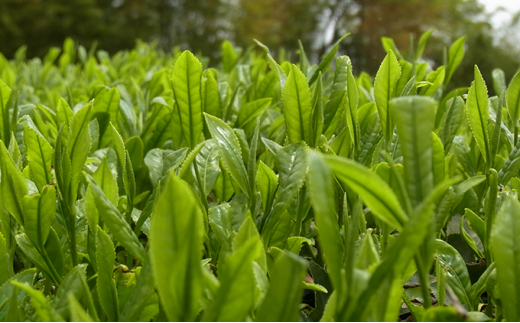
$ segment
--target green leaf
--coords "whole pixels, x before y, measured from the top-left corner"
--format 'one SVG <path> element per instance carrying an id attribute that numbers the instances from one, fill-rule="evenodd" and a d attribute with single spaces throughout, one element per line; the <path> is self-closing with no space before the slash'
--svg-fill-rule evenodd
<path id="1" fill-rule="evenodd" d="M 193 162 L 198 154 L 205 145 L 207 141 L 202 141 L 204 142 L 199 143 L 194 149 L 190 151 L 186 157 L 184 159 L 181 166 L 178 171 L 178 177 L 183 178 L 187 171 L 190 170 L 190 167 Z"/>
<path id="2" fill-rule="evenodd" d="M 5 146 L 4 142 L 0 141 L 0 160 L 1 180 L 0 184 L 2 200 L 6 210 L 13 216 L 20 225 L 23 225 L 23 206 L 22 201 L 24 196 L 28 194 L 28 185 L 26 180 L 20 171 L 16 166 Z"/>
<path id="3" fill-rule="evenodd" d="M 10 305 L 9 303 L 11 298 L 13 294 L 14 286 L 11 282 L 16 281 L 23 284 L 26 283 L 32 283 L 37 272 L 36 268 L 31 268 L 22 271 L 16 275 L 12 277 L 9 281 L 4 282 L 0 287 L 0 320 L 6 321 L 6 317 L 8 313 Z M 23 291 L 19 291 L 18 296 L 17 303 L 20 303 L 27 294 Z M 4 304 L 7 306 L 2 308 L 2 304 Z"/>
<path id="4" fill-rule="evenodd" d="M 328 53 L 323 59 L 309 80 L 309 86 L 311 86 L 316 80 L 319 75 L 320 71 L 323 74 L 328 67 L 329 67 L 333 60 L 338 50 L 339 46 L 339 45 L 344 39 L 350 35 L 350 33 L 347 33 L 338 40 L 331 49 Z"/>
<path id="5" fill-rule="evenodd" d="M 490 153 L 488 129 L 489 109 L 487 87 L 478 67 L 475 64 L 475 80 L 472 84 L 468 93 L 467 103 L 466 108 L 467 108 L 466 113 L 471 130 L 482 155 L 486 162 L 491 162 L 490 157 Z"/>
<path id="6" fill-rule="evenodd" d="M 149 151 L 146 155 L 144 162 L 149 168 L 150 176 L 153 185 L 156 186 L 159 181 L 163 176 L 167 174 L 168 170 L 172 169 L 177 169 L 185 159 L 187 152 L 188 148 L 182 148 L 176 151 L 159 149 L 160 148 L 156 148 Z"/>
<path id="7" fill-rule="evenodd" d="M 21 283 L 17 281 L 10 281 L 14 286 L 19 288 L 25 291 L 31 298 L 31 302 L 37 314 L 40 321 L 45 322 L 63 322 L 64 320 L 53 308 L 43 294 L 36 290 L 32 288 L 29 284 L 25 283 Z"/>
<path id="8" fill-rule="evenodd" d="M 161 192 L 155 203 L 151 226 L 150 243 L 150 251 L 154 274 L 161 303 L 169 320 L 174 321 L 189 321 L 194 320 L 199 311 L 199 303 L 202 297 L 203 287 L 203 275 L 200 261 L 202 257 L 203 231 L 203 219 L 199 205 L 189 185 L 171 172 L 161 184 Z"/>
<path id="9" fill-rule="evenodd" d="M 274 202 L 273 209 L 265 220 L 265 224 L 262 228 L 262 236 L 268 237 L 266 241 L 268 245 L 277 227 L 284 215 L 289 205 L 303 185 L 308 170 L 306 153 L 305 151 L 307 147 L 303 141 L 283 148 L 277 153 L 277 168 L 279 171 L 279 184 L 278 195 Z"/>
<path id="10" fill-rule="evenodd" d="M 271 169 L 260 160 L 257 173 L 257 184 L 262 200 L 262 205 L 265 212 L 269 212 L 272 207 L 278 185 L 278 178 L 272 169 Z"/>
<path id="11" fill-rule="evenodd" d="M 413 96 L 393 99 L 390 103 L 390 108 L 392 115 L 397 127 L 401 149 L 403 155 L 404 175 L 405 182 L 410 200 L 413 207 L 417 206 L 430 192 L 433 188 L 433 170 L 432 166 L 433 150 L 432 133 L 434 125 L 435 110 L 437 105 L 436 101 L 430 98 L 419 96 Z"/>
<path id="12" fill-rule="evenodd" d="M 283 90 L 285 86 L 287 80 L 287 76 L 286 75 L 278 63 L 273 59 L 271 55 L 268 47 L 257 40 L 255 38 L 254 40 L 260 47 L 264 49 L 267 55 L 268 63 L 272 71 L 275 72 L 278 77 L 279 81 L 280 87 Z"/>
<path id="13" fill-rule="evenodd" d="M 255 93 L 255 99 L 270 98 L 274 99 L 278 97 L 280 89 L 279 84 L 279 80 L 277 76 L 274 71 L 270 71 L 259 81 Z"/>
<path id="14" fill-rule="evenodd" d="M 417 48 L 415 59 L 418 60 L 422 55 L 426 46 L 428 40 L 434 30 L 432 29 L 429 30 L 422 34 L 419 40 L 418 49 Z"/>
<path id="15" fill-rule="evenodd" d="M 199 172 L 201 184 L 204 189 L 205 194 L 208 195 L 214 186 L 220 173 L 219 160 L 219 148 L 214 140 L 210 139 L 205 141 L 207 142 L 196 157 L 197 167 L 199 168 Z M 196 174 L 193 175 L 196 177 Z"/>
<path id="16" fill-rule="evenodd" d="M 157 297 L 155 293 L 155 283 L 151 265 L 147 263 L 143 268 L 137 280 L 137 282 L 130 295 L 121 313 L 120 318 L 120 322 L 139 321 L 142 313 L 142 312 L 150 302 L 150 298 Z"/>
<path id="17" fill-rule="evenodd" d="M 69 133 L 69 129 L 70 123 L 74 115 L 73 111 L 70 108 L 66 100 L 62 98 L 60 98 L 60 99 L 57 106 L 56 119 L 57 124 L 64 127 L 64 133 L 68 134 Z"/>
<path id="18" fill-rule="evenodd" d="M 498 174 L 498 182 L 503 185 L 507 185 L 511 179 L 513 177 L 517 175 L 520 168 L 520 139 L 516 145 L 510 153 L 508 157 L 505 161 L 501 169 Z"/>
<path id="19" fill-rule="evenodd" d="M 343 293 L 342 289 L 343 285 L 342 268 L 344 249 L 336 212 L 334 205 L 333 177 L 331 169 L 317 153 L 309 153 L 309 181 L 308 186 L 310 193 L 316 224 L 320 232 L 319 239 L 321 247 L 324 253 L 324 257 L 329 271 L 334 288 L 339 293 Z"/>
<path id="20" fill-rule="evenodd" d="M 345 104 L 345 109 L 346 119 L 350 136 L 354 144 L 355 149 L 356 153 L 360 148 L 360 128 L 358 118 L 358 104 L 359 100 L 358 87 L 352 71 L 352 65 L 349 59 L 347 66 L 347 94 Z"/>
<path id="21" fill-rule="evenodd" d="M 347 90 L 351 90 L 349 87 L 349 70 L 350 58 L 347 56 L 341 56 L 336 59 L 336 66 L 334 76 L 334 83 L 327 102 L 324 107 L 323 112 L 324 123 L 323 124 L 323 131 L 326 137 L 330 138 L 334 132 L 340 120 L 340 116 L 343 111 L 342 107 L 346 104 L 343 102 L 347 99 L 345 98 Z"/>
<path id="22" fill-rule="evenodd" d="M 464 227 L 464 217 L 461 217 L 459 228 L 460 233 L 462 238 L 465 243 L 473 252 L 478 259 L 481 259 L 485 257 L 484 255 L 478 248 L 475 241 L 466 231 Z"/>
<path id="23" fill-rule="evenodd" d="M 486 180 L 486 176 L 482 175 L 478 175 L 473 177 L 472 177 L 455 186 L 454 190 L 455 196 L 454 202 L 453 205 L 454 207 L 458 205 L 462 200 L 465 193 L 472 188 L 477 185 L 485 181 Z"/>
<path id="24" fill-rule="evenodd" d="M 260 235 L 254 222 L 252 217 L 247 216 L 244 220 L 233 240 L 232 246 L 233 250 L 237 250 L 251 241 L 255 241 L 259 249 L 263 250 L 254 260 L 259 268 L 265 272 L 267 271 L 267 262 L 266 257 L 265 248 L 262 242 Z M 258 276 L 256 279 L 258 280 Z"/>
<path id="25" fill-rule="evenodd" d="M 492 104 L 493 108 L 496 112 L 494 126 L 492 134 L 491 132 L 490 145 L 490 158 L 492 162 L 491 166 L 496 168 L 495 163 L 498 150 L 501 143 L 501 137 L 502 127 L 501 129 L 502 121 L 502 105 L 501 101 L 505 103 L 503 96 L 499 101 L 499 97 L 495 97 L 490 100 L 491 105 Z"/>
<path id="26" fill-rule="evenodd" d="M 61 277 L 64 273 L 64 267 L 65 265 L 63 252 L 62 247 L 62 243 L 58 235 L 55 230 L 51 227 L 44 246 L 45 251 L 40 252 L 44 255 L 47 254 L 48 262 L 49 269 L 54 272 L 54 275 L 58 284 L 60 285 Z"/>
<path id="27" fill-rule="evenodd" d="M 133 136 L 126 141 L 125 146 L 127 150 L 130 157 L 131 162 L 133 169 L 138 170 L 141 166 L 143 159 L 144 144 L 143 143 L 140 137 L 136 136 Z"/>
<path id="28" fill-rule="evenodd" d="M 233 232 L 232 221 L 232 209 L 228 203 L 223 203 L 216 206 L 210 207 L 208 211 L 208 215 L 209 223 L 218 241 L 223 245 L 228 242 Z"/>
<path id="29" fill-rule="evenodd" d="M 326 162 L 332 167 L 334 174 L 338 180 L 345 183 L 361 197 L 366 205 L 371 209 L 372 213 L 382 221 L 388 224 L 393 228 L 402 229 L 408 218 L 401 206 L 395 194 L 388 184 L 380 177 L 364 166 L 354 161 L 340 157 L 330 156 L 324 156 Z"/>
<path id="30" fill-rule="evenodd" d="M 401 75 L 400 65 L 395 56 L 392 52 L 388 52 L 379 69 L 376 75 L 374 85 L 374 90 L 375 102 L 376 102 L 384 138 L 387 145 L 389 145 L 393 136 L 394 124 L 392 121 L 390 113 L 390 100 L 396 96 L 396 89 L 397 83 Z"/>
<path id="31" fill-rule="evenodd" d="M 256 310 L 256 322 L 265 322 L 298 321 L 298 307 L 301 301 L 303 281 L 305 275 L 306 265 L 305 261 L 301 258 L 288 251 L 285 251 L 279 255 L 275 263 L 274 268 L 271 274 L 271 282 L 265 297 Z"/>
<path id="32" fill-rule="evenodd" d="M 250 206 L 250 211 L 255 218 L 257 214 L 257 199 L 258 191 L 256 187 L 257 163 L 257 156 L 259 136 L 260 126 L 258 123 L 255 128 L 249 149 L 250 149 L 249 158 L 247 166 L 249 184 L 251 193 Z"/>
<path id="33" fill-rule="evenodd" d="M 375 247 L 371 234 L 368 232 L 366 232 L 361 246 L 358 253 L 355 266 L 357 268 L 355 269 L 368 270 L 373 266 L 376 265 L 380 262 L 379 255 Z"/>
<path id="34" fill-rule="evenodd" d="M 421 88 L 421 95 L 433 97 L 437 91 L 442 85 L 445 78 L 445 68 L 446 67 L 442 66 L 435 71 L 430 72 L 426 78 L 426 82 L 430 82 L 431 84 Z"/>
<path id="35" fill-rule="evenodd" d="M 105 156 L 95 172 L 94 171 L 93 177 L 96 182 L 101 188 L 105 194 L 107 198 L 113 205 L 117 206 L 119 198 L 117 181 L 112 172 L 108 164 L 107 157 Z"/>
<path id="36" fill-rule="evenodd" d="M 454 182 L 448 181 L 437 187 L 413 212 L 415 216 L 411 218 L 385 254 L 380 264 L 376 269 L 370 279 L 367 286 L 361 294 L 357 303 L 352 303 L 346 308 L 343 311 L 341 319 L 351 321 L 360 321 L 367 309 L 372 298 L 380 288 L 397 278 L 401 279 L 407 268 L 411 260 L 418 251 L 428 234 L 434 204 Z M 378 297 L 382 297 L 386 300 L 389 295 L 379 294 Z"/>
<path id="37" fill-rule="evenodd" d="M 288 135 L 290 143 L 295 143 L 303 140 L 309 144 L 311 141 L 310 137 L 311 133 L 310 128 L 311 124 L 310 120 L 311 112 L 311 100 L 309 87 L 304 74 L 294 65 L 292 64 L 285 88 L 283 90 L 282 97 L 285 120 Z"/>
<path id="38" fill-rule="evenodd" d="M 176 61 L 173 68 L 172 77 L 172 84 L 176 102 L 179 108 L 179 113 L 183 132 L 189 147 L 193 149 L 201 140 L 203 127 L 202 116 L 201 89 L 202 65 L 194 55 L 188 51 L 184 51 L 180 57 Z"/>
<path id="39" fill-rule="evenodd" d="M 8 142 L 10 137 L 10 122 L 8 102 L 11 95 L 12 90 L 0 79 L 0 140 L 4 142 Z"/>
<path id="40" fill-rule="evenodd" d="M 263 137 L 262 140 L 266 147 L 272 154 L 277 155 L 278 151 L 282 149 L 282 146 L 276 142 L 273 141 Z"/>
<path id="41" fill-rule="evenodd" d="M 42 256 L 40 254 L 36 248 L 25 233 L 21 233 L 16 235 L 16 243 L 27 257 L 36 265 L 36 267 L 44 271 L 48 276 L 52 278 L 53 282 L 57 280 L 56 276 L 53 273 Z"/>
<path id="42" fill-rule="evenodd" d="M 490 241 L 494 256 L 497 273 L 497 282 L 500 293 L 500 297 L 503 302 L 505 316 L 508 321 L 520 321 L 520 291 L 517 287 L 520 282 L 520 251 L 517 247 L 518 243 L 518 230 L 520 230 L 520 204 L 516 199 L 510 198 L 506 198 L 499 211 L 494 222 L 491 232 Z"/>
<path id="43" fill-rule="evenodd" d="M 470 310 L 474 310 L 471 300 L 471 283 L 468 271 L 466 267 L 466 264 L 462 257 L 456 249 L 446 242 L 441 240 L 435 240 L 435 248 L 436 256 L 442 266 L 446 272 L 445 278 L 447 283 L 451 288 L 462 304 L 467 305 Z"/>
<path id="44" fill-rule="evenodd" d="M 207 78 L 204 84 L 204 112 L 217 117 L 221 117 L 221 109 L 220 104 L 218 83 L 214 76 L 210 73 L 208 73 Z"/>
<path id="45" fill-rule="evenodd" d="M 322 96 L 323 89 L 321 73 L 318 78 L 318 82 L 314 89 L 311 104 L 311 115 L 310 119 L 311 125 L 311 147 L 317 146 L 323 131 L 324 123 L 323 104 L 323 100 Z"/>
<path id="46" fill-rule="evenodd" d="M 405 96 L 415 94 L 418 85 L 422 83 L 417 84 L 416 79 L 416 70 L 414 74 L 414 67 L 411 63 L 404 60 L 400 60 L 401 72 L 401 76 L 397 84 L 396 89 L 396 95 L 401 96 Z"/>
<path id="47" fill-rule="evenodd" d="M 221 170 L 214 187 L 215 191 L 215 195 L 217 196 L 220 201 L 224 202 L 229 201 L 235 192 L 229 172 L 226 169 L 221 162 L 220 166 Z"/>
<path id="48" fill-rule="evenodd" d="M 86 272 L 87 264 L 80 264 L 72 269 L 64 278 L 62 283 L 56 294 L 53 305 L 57 312 L 67 320 L 70 318 L 69 300 L 71 295 L 80 300 L 83 305 L 85 305 L 88 311 L 88 315 L 92 317 L 95 321 L 99 321 L 99 320 L 95 304 L 86 280 Z"/>
<path id="49" fill-rule="evenodd" d="M 495 262 L 493 262 L 479 278 L 477 282 L 471 286 L 471 295 L 473 303 L 474 308 L 476 308 L 480 302 L 480 298 L 482 294 L 486 291 L 488 287 L 487 288 L 488 281 L 492 275 L 496 275 L 496 271 Z"/>
<path id="50" fill-rule="evenodd" d="M 444 150 L 446 155 L 449 153 L 451 146 L 460 126 L 461 126 L 464 115 L 465 106 L 464 101 L 460 96 L 455 98 L 451 99 L 447 102 L 448 109 L 444 121 L 440 135 L 441 140 L 444 145 Z"/>
<path id="51" fill-rule="evenodd" d="M 0 286 L 6 282 L 9 278 L 10 273 L 12 270 L 10 272 L 9 268 L 12 264 L 8 256 L 8 251 L 6 243 L 6 240 L 0 230 L 0 282 Z"/>
<path id="52" fill-rule="evenodd" d="M 445 178 L 445 171 L 446 165 L 444 148 L 442 143 L 438 136 L 434 133 L 432 133 L 433 137 L 432 155 L 433 155 L 432 163 L 433 167 L 433 180 L 434 185 L 440 184 Z"/>
<path id="53" fill-rule="evenodd" d="M 464 321 L 465 317 L 462 313 L 458 312 L 455 308 L 450 306 L 451 307 L 433 307 L 426 310 L 421 318 L 426 322 L 455 322 Z"/>
<path id="54" fill-rule="evenodd" d="M 238 112 L 238 116 L 237 123 L 234 127 L 246 129 L 245 127 L 249 124 L 256 120 L 258 116 L 260 116 L 266 108 L 270 106 L 272 99 L 270 98 L 265 98 L 250 102 L 241 107 Z"/>
<path id="55" fill-rule="evenodd" d="M 83 308 L 74 295 L 75 294 L 69 294 L 68 297 L 69 302 L 68 305 L 70 311 L 71 321 L 74 322 L 93 322 L 95 321 Z"/>
<path id="56" fill-rule="evenodd" d="M 225 321 L 229 322 L 246 321 L 247 316 L 255 306 L 255 293 L 256 283 L 253 270 L 253 263 L 254 259 L 259 257 L 264 251 L 262 245 L 259 241 L 249 240 L 248 242 L 236 247 L 234 251 L 225 261 L 222 265 L 219 264 L 219 280 L 221 284 L 214 297 L 213 301 L 205 314 L 204 321 L 221 322 Z"/>
<path id="57" fill-rule="evenodd" d="M 119 92 L 116 87 L 114 87 L 100 96 L 95 99 L 93 106 L 93 112 L 95 113 L 100 112 L 104 112 L 110 114 L 110 120 L 113 124 L 117 124 L 117 119 L 119 110 L 120 96 Z"/>
<path id="58" fill-rule="evenodd" d="M 56 211 L 56 192 L 54 186 L 46 186 L 42 189 L 42 193 L 23 197 L 24 221 L 24 227 L 27 235 L 34 245 L 41 249 L 43 248 L 49 234 Z"/>
<path id="59" fill-rule="evenodd" d="M 222 59 L 224 70 L 226 73 L 230 73 L 233 69 L 235 66 L 237 62 L 237 56 L 234 49 L 232 45 L 229 41 L 224 41 L 221 46 L 222 54 Z"/>
<path id="60" fill-rule="evenodd" d="M 96 251 L 97 249 L 96 257 L 98 265 L 97 278 L 97 285 L 96 283 L 100 303 L 109 320 L 112 321 L 117 321 L 119 316 L 118 296 L 117 294 L 115 282 L 112 277 L 114 268 L 115 252 L 113 244 L 110 238 L 102 229 L 98 227 L 96 238 Z"/>
<path id="61" fill-rule="evenodd" d="M 464 44 L 465 46 L 465 40 L 466 36 L 463 36 L 454 42 L 450 48 L 448 58 L 448 62 L 446 72 L 446 77 L 443 83 L 447 85 L 450 81 L 455 71 L 463 60 L 465 53 Z"/>
<path id="62" fill-rule="evenodd" d="M 248 176 L 245 165 L 242 158 L 240 144 L 233 130 L 223 121 L 215 117 L 205 114 L 207 124 L 212 136 L 216 141 L 219 148 L 221 158 L 226 168 L 232 177 L 237 183 L 241 190 L 248 196 L 250 197 Z"/>
<path id="63" fill-rule="evenodd" d="M 69 157 L 71 161 L 71 172 L 70 193 L 69 197 L 70 205 L 76 201 L 79 186 L 82 175 L 82 171 L 89 153 L 91 145 L 90 140 L 89 124 L 91 115 L 92 106 L 91 104 L 87 104 L 77 112 L 71 120 L 70 131 L 68 139 L 67 148 L 69 153 Z"/>
<path id="64" fill-rule="evenodd" d="M 393 39 L 388 37 L 382 37 L 381 40 L 383 47 L 386 53 L 387 52 L 392 51 L 395 56 L 399 59 L 401 60 L 404 59 L 400 52 L 399 51 Z"/>
<path id="65" fill-rule="evenodd" d="M 114 206 L 106 196 L 101 188 L 91 177 L 87 176 L 89 180 L 89 188 L 92 192 L 92 196 L 101 219 L 109 229 L 114 238 L 132 254 L 136 256 L 141 262 L 146 263 L 148 259 L 148 256 L 137 236 L 135 235 L 130 226 L 123 216 L 119 211 L 116 206 Z"/>
<path id="66" fill-rule="evenodd" d="M 51 144 L 46 140 L 38 135 L 35 131 L 28 127 L 24 127 L 24 139 L 27 149 L 27 157 L 31 171 L 32 178 L 41 193 L 44 186 L 50 184 L 52 181 L 51 171 L 53 150 Z"/>
<path id="67" fill-rule="evenodd" d="M 515 128 L 518 128 L 518 122 L 520 118 L 520 73 L 516 73 L 506 91 L 506 102 L 509 115 L 512 122 Z M 502 93 L 497 93 L 498 96 Z"/>
<path id="68" fill-rule="evenodd" d="M 486 245 L 487 247 L 486 234 L 486 229 L 485 222 L 471 210 L 465 207 L 465 211 L 464 216 L 468 221 L 468 222 L 470 229 L 474 231 L 483 243 L 485 247 Z"/>
<path id="69" fill-rule="evenodd" d="M 496 95 L 501 97 L 503 93 L 507 88 L 506 83 L 505 74 L 503 70 L 499 68 L 495 68 L 492 72 L 493 82 L 493 87 Z"/>

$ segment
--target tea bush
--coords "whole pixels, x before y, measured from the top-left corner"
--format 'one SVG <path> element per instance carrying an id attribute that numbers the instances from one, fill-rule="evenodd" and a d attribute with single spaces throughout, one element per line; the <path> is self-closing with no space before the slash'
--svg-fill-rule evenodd
<path id="1" fill-rule="evenodd" d="M 487 85 L 475 65 L 474 82 L 466 88 L 450 89 L 450 80 L 464 57 L 464 38 L 457 40 L 446 53 L 446 64 L 435 69 L 422 56 L 431 30 L 403 55 L 389 38 L 382 39 L 387 55 L 374 79 L 365 72 L 355 76 L 348 56 L 336 56 L 341 38 L 319 64 L 310 64 L 301 45 L 296 64 L 276 61 L 262 43 L 240 51 L 224 41 L 220 68 L 206 68 L 207 61 L 187 51 L 167 53 L 140 42 L 135 49 L 110 56 L 102 50 L 90 51 L 68 39 L 62 49 L 52 48 L 43 59 L 26 59 L 21 50 L 11 62 L 0 56 L 0 320 L 7 321 L 394 321 L 520 320 L 520 251 L 517 240 L 520 229 L 518 121 L 520 117 L 520 77 L 518 73 L 508 85 L 501 70 L 493 71 L 493 87 L 498 96 L 488 97 Z"/>

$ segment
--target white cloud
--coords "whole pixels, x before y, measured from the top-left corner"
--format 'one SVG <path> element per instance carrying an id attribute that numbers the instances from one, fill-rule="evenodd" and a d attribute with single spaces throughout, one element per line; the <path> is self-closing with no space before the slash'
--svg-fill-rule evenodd
<path id="1" fill-rule="evenodd" d="M 509 11 L 514 12 L 520 10 L 520 1 L 518 0 L 480 0 L 481 4 L 482 2 L 486 7 L 489 12 L 493 11 L 500 7 L 503 7 Z"/>

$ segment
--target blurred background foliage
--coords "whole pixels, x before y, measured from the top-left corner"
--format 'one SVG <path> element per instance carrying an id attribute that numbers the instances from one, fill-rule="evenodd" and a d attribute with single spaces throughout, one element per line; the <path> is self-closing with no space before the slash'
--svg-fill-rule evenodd
<path id="1" fill-rule="evenodd" d="M 499 33 L 490 22 L 491 16 L 477 0 L 0 0 L 0 52 L 11 59 L 20 47 L 26 45 L 26 57 L 44 56 L 51 47 L 60 47 L 67 36 L 88 48 L 97 47 L 112 53 L 122 50 L 133 48 L 137 39 L 149 42 L 156 42 L 159 49 L 170 50 L 176 46 L 194 51 L 210 58 L 210 65 L 219 58 L 222 40 L 227 40 L 244 49 L 253 44 L 253 39 L 257 39 L 271 48 L 283 60 L 297 54 L 299 38 L 309 57 L 315 61 L 330 48 L 335 41 L 348 31 L 353 34 L 341 43 L 340 53 L 349 55 L 357 72 L 366 71 L 374 75 L 385 54 L 380 38 L 386 36 L 394 39 L 399 49 L 406 55 L 412 34 L 416 41 L 421 33 L 429 29 L 435 29 L 424 56 L 442 65 L 444 48 L 463 35 L 467 35 L 466 44 L 467 53 L 463 63 L 455 75 L 452 83 L 453 87 L 468 86 L 473 77 L 473 65 L 477 63 L 490 83 L 492 69 L 498 67 L 504 70 L 509 80 L 516 72 L 520 62 L 520 47 L 512 35 L 516 34 L 520 18 L 517 14 L 508 26 L 502 26 Z"/>

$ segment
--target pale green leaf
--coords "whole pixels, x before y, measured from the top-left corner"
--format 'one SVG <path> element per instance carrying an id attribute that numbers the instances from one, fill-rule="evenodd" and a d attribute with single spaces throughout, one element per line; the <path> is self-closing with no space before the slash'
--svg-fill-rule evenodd
<path id="1" fill-rule="evenodd" d="M 311 112 L 311 97 L 310 90 L 305 77 L 301 71 L 294 65 L 292 64 L 285 88 L 283 90 L 282 96 L 283 106 L 288 137 L 291 143 L 295 143 L 303 140 L 308 143 L 310 143 L 310 137 L 311 133 L 310 128 L 311 124 L 310 120 Z"/>
<path id="2" fill-rule="evenodd" d="M 232 129 L 223 121 L 215 117 L 206 114 L 206 121 L 212 136 L 216 141 L 219 148 L 221 158 L 226 168 L 232 177 L 237 183 L 242 191 L 248 196 L 250 197 L 248 176 L 244 162 L 242 158 L 241 150 L 239 141 Z"/>
<path id="3" fill-rule="evenodd" d="M 388 52 L 379 69 L 376 75 L 374 85 L 374 90 L 375 102 L 376 102 L 384 138 L 387 145 L 389 145 L 393 135 L 394 125 L 390 113 L 390 100 L 396 96 L 396 89 L 397 83 L 401 75 L 400 65 L 395 56 L 392 52 Z"/>
<path id="4" fill-rule="evenodd" d="M 150 251 L 154 274 L 160 299 L 168 319 L 172 321 L 189 321 L 194 320 L 199 311 L 199 303 L 202 297 L 203 287 L 203 275 L 200 261 L 202 257 L 203 230 L 203 219 L 199 205 L 189 185 L 171 172 L 161 184 L 161 194 L 157 197 L 152 218 L 150 240 Z"/>
<path id="5" fill-rule="evenodd" d="M 177 60 L 174 65 L 172 75 L 172 84 L 176 102 L 179 108 L 179 113 L 183 132 L 189 147 L 193 149 L 200 141 L 203 129 L 202 114 L 201 89 L 202 65 L 194 55 L 190 51 L 185 51 Z"/>
<path id="6" fill-rule="evenodd" d="M 437 104 L 433 99 L 420 96 L 413 96 L 393 99 L 390 103 L 390 108 L 392 115 L 397 127 L 401 149 L 403 156 L 404 174 L 404 178 L 410 200 L 413 207 L 417 206 L 430 192 L 433 188 L 433 150 L 432 133 L 434 125 L 434 121 L 435 111 Z"/>

